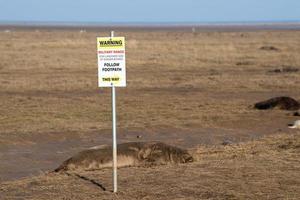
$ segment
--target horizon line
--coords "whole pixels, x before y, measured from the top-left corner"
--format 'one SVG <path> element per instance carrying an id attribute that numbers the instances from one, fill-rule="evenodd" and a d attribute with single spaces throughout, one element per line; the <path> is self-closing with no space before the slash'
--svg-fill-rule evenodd
<path id="1" fill-rule="evenodd" d="M 190 26 L 213 25 L 281 25 L 288 24 L 286 25 L 296 24 L 296 25 L 300 24 L 300 20 L 274 20 L 244 21 L 201 21 L 180 21 L 176 22 L 176 21 L 148 22 L 137 21 L 133 22 L 134 21 L 122 22 L 107 22 L 85 21 L 37 21 L 39 20 L 33 21 L 29 21 L 9 20 L 0 20 L 0 25 L 9 25 L 32 26 Z"/>

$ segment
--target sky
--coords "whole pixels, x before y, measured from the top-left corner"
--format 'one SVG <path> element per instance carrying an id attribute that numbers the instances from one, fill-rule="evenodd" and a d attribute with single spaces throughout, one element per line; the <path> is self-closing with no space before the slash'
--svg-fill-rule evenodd
<path id="1" fill-rule="evenodd" d="M 162 23 L 169 22 L 173 23 L 180 22 L 178 23 L 188 22 L 192 23 L 227 22 L 266 22 L 275 21 L 279 22 L 286 21 L 300 21 L 300 0 L 110 0 L 51 0 L 0 0 L 0 21 L 29 22 L 29 21 L 44 22 L 84 22 L 107 23 Z"/>

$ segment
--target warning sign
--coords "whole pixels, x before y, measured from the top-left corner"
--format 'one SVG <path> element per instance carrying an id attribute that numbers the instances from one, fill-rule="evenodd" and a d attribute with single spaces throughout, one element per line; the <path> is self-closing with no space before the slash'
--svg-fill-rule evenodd
<path id="1" fill-rule="evenodd" d="M 126 79 L 125 56 L 125 37 L 98 37 L 97 40 L 98 62 L 98 87 L 111 87 L 113 86 L 118 87 L 126 87 Z"/>

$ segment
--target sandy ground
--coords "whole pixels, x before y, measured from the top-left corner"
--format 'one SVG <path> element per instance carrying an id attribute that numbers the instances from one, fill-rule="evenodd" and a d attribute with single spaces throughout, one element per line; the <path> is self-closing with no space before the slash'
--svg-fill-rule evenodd
<path id="1" fill-rule="evenodd" d="M 201 145 L 216 145 L 226 141 L 237 143 L 256 140 L 266 135 L 283 134 L 295 134 L 295 131 L 287 128 L 287 124 L 299 118 L 290 111 L 273 110 L 263 111 L 253 110 L 253 104 L 271 97 L 287 95 L 300 100 L 300 71 L 277 73 L 273 70 L 287 68 L 300 69 L 300 31 L 217 31 L 198 32 L 173 30 L 137 31 L 124 30 L 114 34 L 126 37 L 128 87 L 117 89 L 118 142 L 156 140 L 186 148 L 195 148 Z M 68 157 L 85 148 L 98 145 L 111 143 L 111 130 L 110 89 L 97 89 L 96 37 L 110 35 L 107 31 L 54 30 L 22 30 L 0 32 L 0 114 L 0 181 L 4 182 L 42 173 L 53 169 Z M 196 170 L 199 163 L 191 164 Z"/>

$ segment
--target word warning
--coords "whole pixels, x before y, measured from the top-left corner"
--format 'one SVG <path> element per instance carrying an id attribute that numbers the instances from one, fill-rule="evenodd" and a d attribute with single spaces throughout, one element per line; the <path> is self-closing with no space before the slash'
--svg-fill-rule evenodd
<path id="1" fill-rule="evenodd" d="M 97 40 L 98 63 L 98 87 L 111 87 L 113 86 L 118 87 L 126 87 L 126 77 L 125 54 L 125 37 L 98 37 Z"/>

